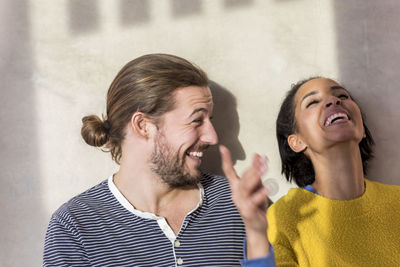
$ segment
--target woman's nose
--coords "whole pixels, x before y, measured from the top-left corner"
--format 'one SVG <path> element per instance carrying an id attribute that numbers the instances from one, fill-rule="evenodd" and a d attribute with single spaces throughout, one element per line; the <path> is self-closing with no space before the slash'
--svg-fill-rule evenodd
<path id="1" fill-rule="evenodd" d="M 329 98 L 326 103 L 326 107 L 329 107 L 333 105 L 340 105 L 341 103 L 341 99 L 334 96 L 333 96 L 329 97 Z"/>

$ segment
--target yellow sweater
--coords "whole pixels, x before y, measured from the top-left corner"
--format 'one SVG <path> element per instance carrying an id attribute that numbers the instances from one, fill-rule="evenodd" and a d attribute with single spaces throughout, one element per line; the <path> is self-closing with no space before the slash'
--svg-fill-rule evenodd
<path id="1" fill-rule="evenodd" d="M 400 266 L 400 186 L 391 186 L 365 180 L 366 189 L 362 196 L 354 200 L 342 201 L 328 199 L 303 189 L 298 188 L 290 190 L 287 195 L 283 197 L 270 207 L 267 214 L 269 224 L 268 236 L 274 248 L 276 262 L 277 266 L 378 266 Z"/>

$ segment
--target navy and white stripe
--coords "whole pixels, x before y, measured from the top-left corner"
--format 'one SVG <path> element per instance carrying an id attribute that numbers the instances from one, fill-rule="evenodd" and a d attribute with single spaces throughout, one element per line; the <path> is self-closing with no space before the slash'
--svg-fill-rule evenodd
<path id="1" fill-rule="evenodd" d="M 201 182 L 204 189 L 204 198 L 198 208 L 186 216 L 179 234 L 172 240 L 166 236 L 155 219 L 138 216 L 123 206 L 110 190 L 107 180 L 70 200 L 58 209 L 52 216 L 46 235 L 44 258 L 44 266 L 149 266 L 153 267 L 160 266 L 240 266 L 239 260 L 243 258 L 243 240 L 245 236 L 244 226 L 238 212 L 231 199 L 231 194 L 229 186 L 225 178 L 218 176 L 204 175 Z"/>

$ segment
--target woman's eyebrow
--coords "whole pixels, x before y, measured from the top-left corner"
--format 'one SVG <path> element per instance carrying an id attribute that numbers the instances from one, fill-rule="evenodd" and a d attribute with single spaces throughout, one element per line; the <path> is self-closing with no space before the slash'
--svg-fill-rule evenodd
<path id="1" fill-rule="evenodd" d="M 345 90 L 347 93 L 347 90 L 343 87 L 339 85 L 335 85 L 337 86 L 331 86 L 330 89 L 333 90 Z"/>
<path id="2" fill-rule="evenodd" d="M 333 90 L 346 90 L 344 91 L 348 92 L 345 88 L 339 85 L 334 85 L 336 86 L 331 86 L 330 89 Z M 317 91 L 311 91 L 302 98 L 301 103 L 308 97 L 314 95 L 318 93 Z"/>
<path id="3" fill-rule="evenodd" d="M 308 97 L 314 95 L 318 93 L 317 91 L 313 91 L 311 92 L 310 92 L 303 97 L 301 101 L 301 103 Z"/>

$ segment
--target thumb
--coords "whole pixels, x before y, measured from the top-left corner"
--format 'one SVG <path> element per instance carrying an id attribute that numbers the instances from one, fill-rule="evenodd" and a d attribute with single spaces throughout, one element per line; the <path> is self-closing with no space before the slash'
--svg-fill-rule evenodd
<path id="1" fill-rule="evenodd" d="M 233 183 L 238 179 L 239 179 L 237 174 L 233 166 L 231 155 L 229 149 L 222 145 L 221 146 L 220 144 L 219 149 L 221 156 L 222 167 L 223 171 L 229 182 L 229 183 Z"/>

